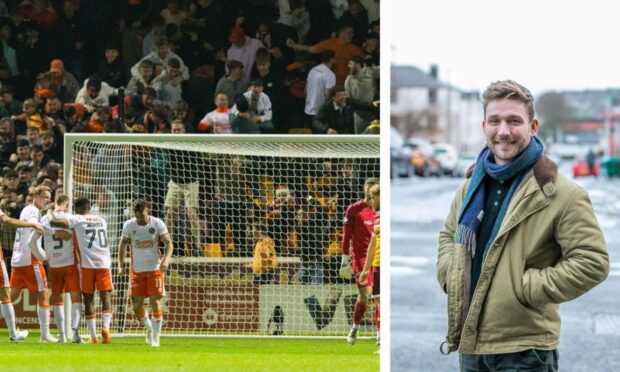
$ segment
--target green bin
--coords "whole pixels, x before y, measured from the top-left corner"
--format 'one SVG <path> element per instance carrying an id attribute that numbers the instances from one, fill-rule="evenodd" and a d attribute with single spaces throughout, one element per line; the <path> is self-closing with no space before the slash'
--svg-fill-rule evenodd
<path id="1" fill-rule="evenodd" d="M 617 156 L 611 156 L 604 160 L 601 165 L 603 166 L 608 177 L 620 177 L 620 158 Z"/>

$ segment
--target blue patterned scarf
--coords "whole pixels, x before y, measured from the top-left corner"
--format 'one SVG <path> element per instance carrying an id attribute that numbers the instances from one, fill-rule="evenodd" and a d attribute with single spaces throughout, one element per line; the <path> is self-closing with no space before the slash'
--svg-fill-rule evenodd
<path id="1" fill-rule="evenodd" d="M 472 258 L 478 253 L 482 252 L 486 255 L 488 248 L 493 241 L 503 220 L 512 197 L 527 171 L 531 169 L 542 153 L 544 145 L 535 137 L 533 137 L 528 146 L 512 163 L 505 165 L 498 165 L 493 162 L 494 157 L 491 151 L 487 146 L 482 150 L 477 159 L 468 189 L 465 196 L 458 221 L 458 225 L 455 236 L 455 242 L 463 245 Z M 502 205 L 486 247 L 476 247 L 476 236 L 484 216 L 485 194 L 484 179 L 486 175 L 498 181 L 504 181 L 516 177 L 512 183 Z"/>

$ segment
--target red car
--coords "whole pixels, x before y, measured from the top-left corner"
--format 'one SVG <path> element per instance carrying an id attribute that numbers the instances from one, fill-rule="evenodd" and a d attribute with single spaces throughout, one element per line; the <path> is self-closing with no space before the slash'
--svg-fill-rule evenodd
<path id="1" fill-rule="evenodd" d="M 572 172 L 574 177 L 587 176 L 592 175 L 597 176 L 599 175 L 600 169 L 598 162 L 594 163 L 592 174 L 591 175 L 590 171 L 588 164 L 585 160 L 581 159 L 576 159 L 572 165 Z"/>

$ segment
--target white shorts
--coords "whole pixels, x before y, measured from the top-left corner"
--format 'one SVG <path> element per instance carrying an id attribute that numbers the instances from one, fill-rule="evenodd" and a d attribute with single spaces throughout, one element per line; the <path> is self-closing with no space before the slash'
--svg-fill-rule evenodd
<path id="1" fill-rule="evenodd" d="M 165 207 L 177 208 L 181 206 L 182 202 L 186 208 L 198 208 L 198 203 L 199 183 L 198 181 L 188 184 L 178 184 L 170 180 L 168 184 L 168 189 L 165 200 Z"/>

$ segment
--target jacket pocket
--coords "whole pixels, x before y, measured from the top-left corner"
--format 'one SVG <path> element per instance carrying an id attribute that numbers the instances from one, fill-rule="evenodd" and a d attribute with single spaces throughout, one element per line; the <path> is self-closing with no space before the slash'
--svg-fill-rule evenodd
<path id="1" fill-rule="evenodd" d="M 446 277 L 446 282 L 448 297 L 448 333 L 447 338 L 448 348 L 450 352 L 458 349 L 461 330 L 462 318 L 463 296 L 463 277 L 463 256 L 460 252 L 456 251 L 449 263 L 449 270 Z"/>
<path id="2" fill-rule="evenodd" d="M 537 290 L 537 283 L 534 282 L 538 276 L 538 269 L 530 268 L 524 271 L 522 282 L 523 282 L 523 296 L 525 301 L 529 307 L 538 308 L 542 308 L 546 305 L 546 301 L 542 298 L 540 296 L 536 296 Z"/>
<path id="3" fill-rule="evenodd" d="M 521 274 L 517 283 L 514 283 L 515 291 L 515 295 L 520 304 L 526 307 L 529 307 L 530 305 L 526 299 L 525 294 L 526 289 L 525 286 L 526 285 L 525 280 L 525 260 L 522 260 L 520 274 Z"/>
<path id="4" fill-rule="evenodd" d="M 538 365 L 540 367 L 548 366 L 551 367 L 555 360 L 555 350 L 547 350 L 531 349 L 531 353 L 535 361 Z"/>
<path id="5" fill-rule="evenodd" d="M 453 253 L 449 259 L 443 259 L 448 261 L 445 264 L 444 261 L 440 262 L 437 267 L 437 278 L 440 285 L 443 291 L 447 294 L 448 292 L 448 284 L 451 271 L 452 267 L 452 263 L 454 259 L 455 253 Z"/>

